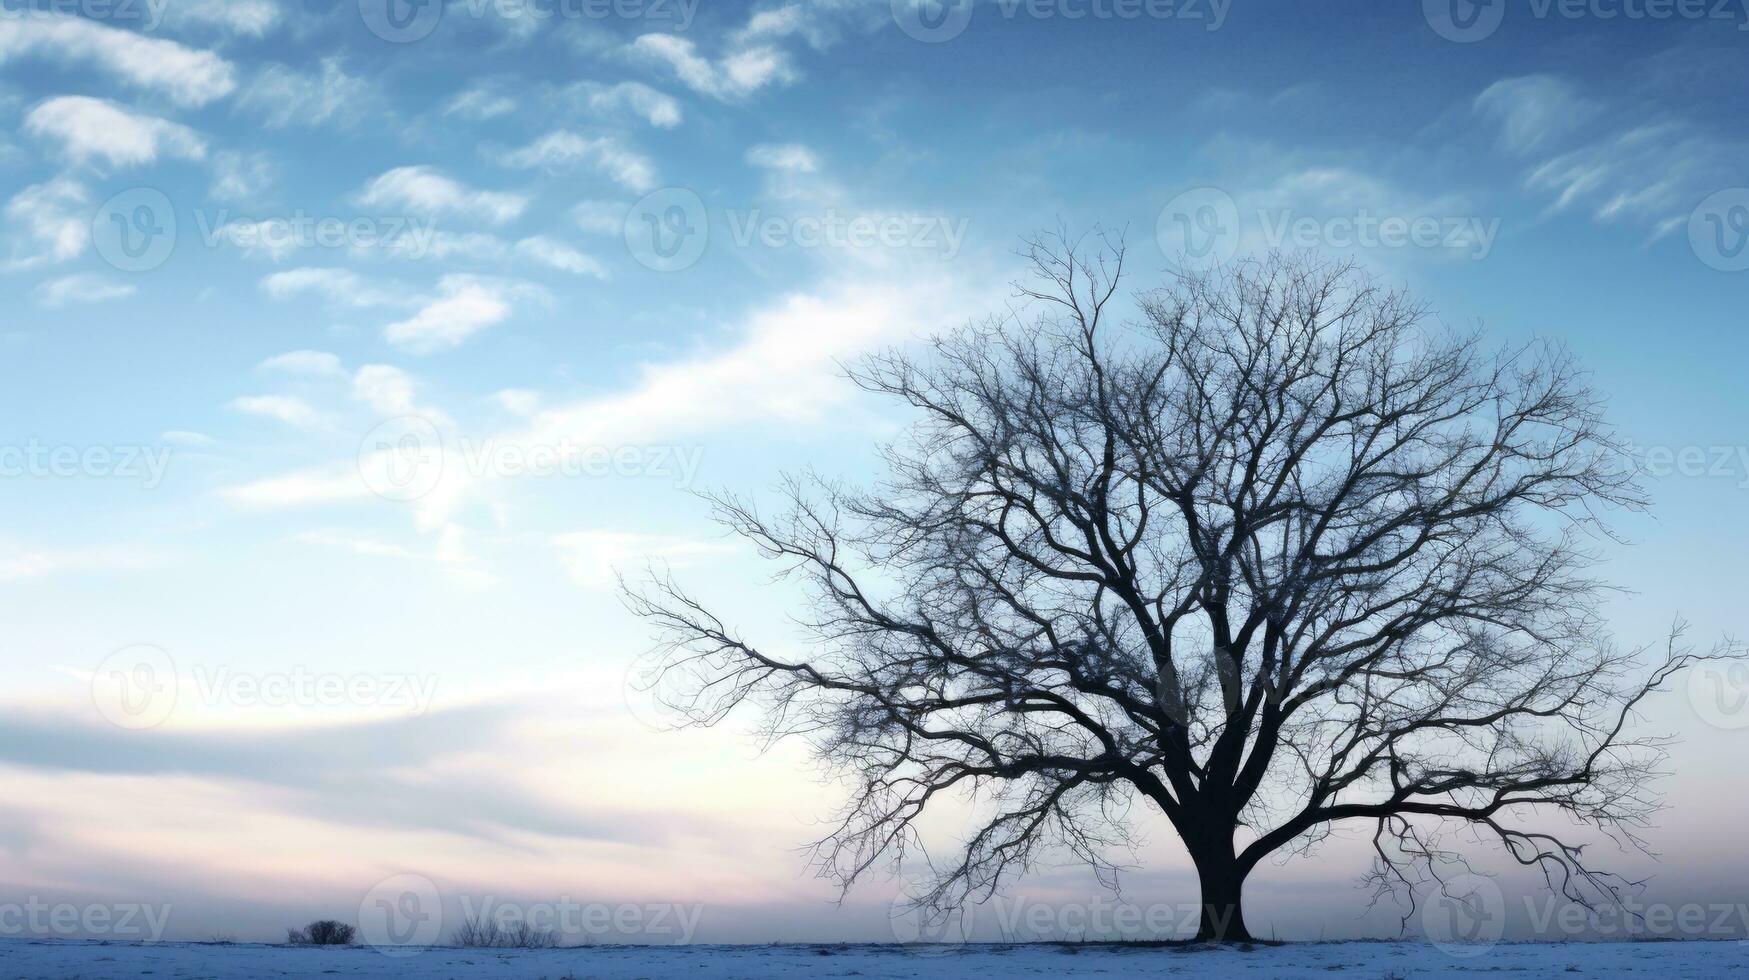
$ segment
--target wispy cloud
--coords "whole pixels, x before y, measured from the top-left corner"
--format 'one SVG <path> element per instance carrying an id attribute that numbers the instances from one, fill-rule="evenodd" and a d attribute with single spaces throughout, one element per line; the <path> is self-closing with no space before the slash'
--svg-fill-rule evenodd
<path id="1" fill-rule="evenodd" d="M 136 290 L 134 286 L 95 274 L 75 274 L 46 281 L 38 286 L 34 293 L 40 306 L 53 309 L 75 304 L 92 304 L 112 301 L 133 295 Z"/>
<path id="2" fill-rule="evenodd" d="M 315 377 L 344 377 L 344 371 L 339 357 L 329 352 L 310 350 L 295 350 L 263 360 L 258 366 L 260 370 Z"/>
<path id="3" fill-rule="evenodd" d="M 266 66 L 239 94 L 235 102 L 240 110 L 272 127 L 316 126 L 331 122 L 342 126 L 354 124 L 362 118 L 375 102 L 374 89 L 364 80 L 346 73 L 338 56 L 322 59 L 318 73 L 305 73 L 280 64 Z"/>
<path id="4" fill-rule="evenodd" d="M 521 216 L 528 204 L 528 199 L 520 194 L 472 189 L 427 165 L 395 167 L 374 179 L 356 196 L 359 206 L 409 210 L 419 214 L 450 215 L 473 218 L 493 224 L 504 224 Z"/>
<path id="5" fill-rule="evenodd" d="M 384 340 L 410 353 L 427 354 L 458 346 L 474 334 L 509 318 L 518 302 L 538 298 L 545 294 L 531 284 L 456 274 L 446 276 L 439 282 L 437 295 L 427 300 L 411 317 L 389 324 L 383 331 Z"/>
<path id="6" fill-rule="evenodd" d="M 544 236 L 533 236 L 517 242 L 516 249 L 518 255 L 537 265 L 575 275 L 587 276 L 602 280 L 609 278 L 606 267 L 596 259 L 559 240 Z"/>
<path id="7" fill-rule="evenodd" d="M 595 82 L 586 81 L 571 84 L 565 91 L 566 97 L 579 103 L 592 113 L 606 115 L 632 114 L 654 127 L 667 129 L 677 127 L 682 121 L 682 110 L 677 100 L 647 85 L 637 82 L 622 82 L 610 85 Z"/>
<path id="8" fill-rule="evenodd" d="M 59 143 L 63 155 L 76 165 L 99 159 L 113 167 L 127 167 L 153 163 L 161 156 L 198 161 L 206 156 L 206 141 L 191 128 L 161 118 L 135 113 L 110 101 L 83 96 L 56 96 L 37 105 L 25 117 L 25 130 L 33 136 Z"/>
<path id="9" fill-rule="evenodd" d="M 368 279 L 349 269 L 326 267 L 301 267 L 267 275 L 260 282 L 261 289 L 274 299 L 286 299 L 301 295 L 314 294 L 337 306 L 360 308 L 406 305 L 412 302 L 412 296 L 406 288 L 398 284 L 384 284 Z"/>
<path id="10" fill-rule="evenodd" d="M 1581 96 L 1575 84 L 1554 76 L 1537 75 L 1502 79 L 1477 96 L 1474 110 L 1499 125 L 1501 146 L 1532 162 L 1524 186 L 1550 196 L 1549 211 L 1584 210 L 1599 222 L 1625 222 L 1648 227 L 1657 239 L 1683 228 L 1695 204 L 1709 193 L 1741 182 L 1744 143 L 1727 140 L 1669 111 L 1646 109 Z"/>
<path id="11" fill-rule="evenodd" d="M 647 60 L 666 65 L 683 84 L 697 92 L 724 101 L 744 99 L 769 86 L 780 86 L 792 83 L 800 78 L 787 53 L 775 46 L 756 45 L 739 49 L 715 60 L 700 55 L 696 44 L 692 40 L 667 33 L 649 33 L 639 37 L 631 44 L 633 53 Z"/>
<path id="12" fill-rule="evenodd" d="M 84 251 L 90 240 L 89 193 L 83 185 L 67 177 L 59 177 L 44 183 L 27 186 L 10 199 L 5 210 L 8 220 L 22 229 L 24 241 L 14 240 L 5 267 L 15 269 L 68 261 Z"/>
<path id="13" fill-rule="evenodd" d="M 498 161 L 507 166 L 528 169 L 541 169 L 550 173 L 567 172 L 579 166 L 586 166 L 606 176 L 626 189 L 636 192 L 647 191 L 657 185 L 656 170 L 653 162 L 623 145 L 618 139 L 610 136 L 586 137 L 572 131 L 553 131 L 526 146 L 499 154 Z"/>
<path id="14" fill-rule="evenodd" d="M 1501 146 L 1515 154 L 1525 154 L 1551 143 L 1560 142 L 1579 130 L 1600 112 L 1601 106 L 1581 97 L 1576 86 L 1565 80 L 1547 74 L 1504 79 L 1492 84 L 1477 97 L 1474 104 L 1476 111 L 1499 124 Z"/>
<path id="15" fill-rule="evenodd" d="M 236 87 L 233 65 L 213 53 L 184 46 L 176 42 L 107 26 L 86 18 L 48 14 L 9 14 L 0 19 L 0 63 L 24 56 L 42 57 L 66 64 L 77 64 L 116 78 L 133 87 L 163 95 L 180 105 L 199 108 L 229 94 Z"/>
<path id="16" fill-rule="evenodd" d="M 285 395 L 242 396 L 231 401 L 229 407 L 236 411 L 251 415 L 273 419 L 294 428 L 312 428 L 320 422 L 320 415 L 302 398 Z"/>

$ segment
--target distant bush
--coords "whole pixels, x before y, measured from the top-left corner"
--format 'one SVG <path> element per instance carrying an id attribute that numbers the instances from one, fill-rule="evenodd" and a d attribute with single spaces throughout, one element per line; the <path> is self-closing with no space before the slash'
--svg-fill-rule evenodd
<path id="1" fill-rule="evenodd" d="M 492 948 L 544 949 L 558 947 L 558 937 L 554 930 L 537 928 L 525 922 L 508 927 L 479 917 L 469 917 L 451 933 L 451 945 L 463 947 Z"/>
<path id="2" fill-rule="evenodd" d="M 356 931 L 354 927 L 334 920 L 318 920 L 300 929 L 288 930 L 287 943 L 294 945 L 332 946 L 353 944 Z"/>

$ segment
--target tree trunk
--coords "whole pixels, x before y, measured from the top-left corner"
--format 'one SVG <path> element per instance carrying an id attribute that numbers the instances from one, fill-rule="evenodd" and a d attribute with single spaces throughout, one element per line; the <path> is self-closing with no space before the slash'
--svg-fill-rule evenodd
<path id="1" fill-rule="evenodd" d="M 1244 876 L 1228 842 L 1225 847 L 1210 848 L 1208 852 L 1193 854 L 1198 869 L 1202 904 L 1197 940 L 1216 942 L 1247 942 L 1252 940 L 1243 916 L 1242 895 Z"/>

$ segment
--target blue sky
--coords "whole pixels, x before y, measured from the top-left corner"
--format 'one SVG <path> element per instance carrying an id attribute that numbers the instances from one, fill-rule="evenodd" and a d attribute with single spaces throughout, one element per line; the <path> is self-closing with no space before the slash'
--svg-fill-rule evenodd
<path id="1" fill-rule="evenodd" d="M 875 444 L 906 420 L 842 383 L 838 362 L 951 327 L 1010 302 L 1017 237 L 1042 229 L 1122 229 L 1138 289 L 1199 258 L 1214 233 L 1217 254 L 1306 245 L 1349 257 L 1503 342 L 1554 336 L 1590 365 L 1620 427 L 1654 462 L 1655 516 L 1623 515 L 1607 575 L 1627 589 L 1611 616 L 1625 643 L 1655 642 L 1679 612 L 1703 640 L 1735 626 L 1749 526 L 1749 401 L 1742 396 L 1749 227 L 1749 30 L 1743 4 L 1464 4 L 1335 5 L 1276 2 L 888 3 L 532 2 L 468 0 L 389 10 L 377 0 L 91 2 L 0 6 L 0 430 L 7 525 L 0 529 L 0 662 L 10 679 L 0 765 L 20 791 L 0 807 L 0 877 L 12 892 L 177 903 L 172 930 L 273 935 L 293 908 L 346 907 L 380 878 L 415 871 L 454 893 L 578 893 L 706 902 L 705 933 L 723 939 L 880 937 L 886 891 L 841 911 L 793 852 L 837 797 L 792 749 L 760 756 L 740 728 L 653 734 L 621 688 L 647 637 L 612 594 L 613 572 L 666 561 L 760 628 L 783 630 L 785 599 L 749 552 L 715 534 L 688 488 L 763 490 L 786 468 L 869 477 Z M 1653 706 L 1651 722 L 1682 733 L 1660 846 L 1671 893 L 1709 893 L 1749 868 L 1704 846 L 1749 799 L 1713 778 L 1747 745 L 1742 718 L 1679 692 Z M 1352 883 L 1365 859 L 1338 842 L 1330 859 L 1273 870 L 1280 892 L 1327 887 L 1355 908 L 1329 919 L 1286 902 L 1274 918 L 1304 933 L 1375 930 Z M 107 669 L 169 663 L 175 693 L 116 726 Z M 1145 861 L 1159 896 L 1184 886 L 1182 854 L 1163 839 Z M 328 698 L 298 679 L 358 685 Z"/>

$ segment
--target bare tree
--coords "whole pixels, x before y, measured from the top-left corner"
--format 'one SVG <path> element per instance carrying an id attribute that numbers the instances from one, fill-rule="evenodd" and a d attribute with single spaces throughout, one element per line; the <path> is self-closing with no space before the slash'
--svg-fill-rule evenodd
<path id="1" fill-rule="evenodd" d="M 866 493 L 813 478 L 788 480 L 784 513 L 770 518 L 740 497 L 713 496 L 719 519 L 810 586 L 806 652 L 787 655 L 746 640 L 664 574 L 626 597 L 662 633 L 661 682 L 695 723 L 712 724 L 752 697 L 764 701 L 769 734 L 810 737 L 821 758 L 857 781 L 846 810 L 817 848 L 820 870 L 845 885 L 920 848 L 917 820 L 938 799 L 969 796 L 980 817 L 961 854 L 935 869 L 926 904 L 939 909 L 984 899 L 1052 846 L 1066 846 L 1111 881 L 1138 801 L 1157 805 L 1184 842 L 1202 884 L 1201 939 L 1246 940 L 1241 886 L 1265 855 L 1314 846 L 1341 820 L 1375 824 L 1376 882 L 1389 890 L 1440 878 L 1442 827 L 1477 827 L 1573 902 L 1606 902 L 1631 883 L 1589 865 L 1578 842 L 1532 824 L 1551 812 L 1630 841 L 1658 802 L 1648 791 L 1662 741 L 1628 734 L 1635 707 L 1693 658 L 1675 637 L 1659 657 L 1615 647 L 1601 629 L 1592 549 L 1605 510 L 1643 506 L 1634 465 L 1601 419 L 1600 403 L 1567 353 L 1546 343 L 1498 353 L 1433 325 L 1422 306 L 1344 264 L 1277 255 L 1138 295 L 1139 323 L 1107 323 L 1124 269 L 1121 244 L 1085 252 L 1059 237 L 1026 243 L 1036 280 L 1020 286 L 1020 311 L 939 338 L 919 357 L 890 351 L 850 371 L 862 388 L 901 399 L 922 416 L 906 437 L 883 451 L 890 477 Z"/>

